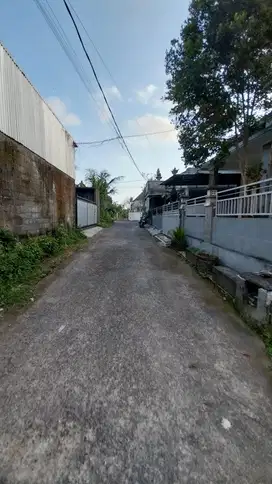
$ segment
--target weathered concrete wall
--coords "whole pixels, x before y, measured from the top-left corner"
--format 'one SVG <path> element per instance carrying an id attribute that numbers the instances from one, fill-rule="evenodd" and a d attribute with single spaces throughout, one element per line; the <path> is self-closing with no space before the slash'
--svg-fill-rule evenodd
<path id="1" fill-rule="evenodd" d="M 33 233 L 43 233 L 61 223 L 73 224 L 75 207 L 75 186 L 74 179 L 67 175 L 12 139 L 0 132 L 0 227 L 6 227 L 18 234 Z"/>
<path id="2" fill-rule="evenodd" d="M 170 231 L 177 229 L 175 228 L 179 227 L 179 214 L 177 213 L 171 214 L 167 213 L 163 213 L 162 218 L 162 232 L 168 236 Z"/>
<path id="3" fill-rule="evenodd" d="M 204 239 L 204 233 L 205 217 L 185 217 L 184 223 L 184 227 L 186 235 L 197 239 L 201 241 Z"/>
<path id="4" fill-rule="evenodd" d="M 272 264 L 272 219 L 268 218 L 243 218 L 219 217 L 215 217 L 213 221 L 212 243 L 226 249 L 238 252 L 244 255 L 266 260 Z"/>
<path id="5" fill-rule="evenodd" d="M 196 222 L 191 222 L 191 217 L 186 217 L 185 222 L 185 229 L 187 236 L 189 245 L 200 248 L 219 257 L 220 263 L 229 267 L 241 273 L 246 272 L 258 272 L 265 268 L 271 268 L 272 264 L 272 220 L 269 218 L 241 218 L 219 217 L 213 217 L 211 236 L 210 242 L 198 236 L 196 227 L 199 227 Z M 207 223 L 207 218 L 203 218 L 204 230 Z M 195 230 L 192 230 L 191 224 Z"/>
<path id="6" fill-rule="evenodd" d="M 162 228 L 162 214 L 158 214 L 156 215 L 152 215 L 152 225 L 159 230 L 163 229 Z"/>

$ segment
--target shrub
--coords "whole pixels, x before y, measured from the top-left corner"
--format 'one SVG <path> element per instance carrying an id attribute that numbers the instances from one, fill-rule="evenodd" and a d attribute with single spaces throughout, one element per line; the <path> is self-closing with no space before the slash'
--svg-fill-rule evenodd
<path id="1" fill-rule="evenodd" d="M 0 228 L 0 244 L 5 248 L 12 246 L 15 246 L 17 242 L 17 238 L 13 233 L 8 230 L 4 228 Z"/>
<path id="2" fill-rule="evenodd" d="M 112 216 L 108 211 L 104 210 L 101 211 L 100 221 L 99 225 L 103 227 L 107 227 L 111 226 L 114 220 Z"/>
<path id="3" fill-rule="evenodd" d="M 60 252 L 61 248 L 61 244 L 60 244 L 58 239 L 52 236 L 41 236 L 38 241 L 40 248 L 41 248 L 44 254 L 48 256 L 52 255 L 52 256 L 56 255 Z"/>
<path id="4" fill-rule="evenodd" d="M 37 276 L 42 277 L 43 271 L 42 272 L 41 262 L 50 256 L 54 256 L 64 251 L 66 247 L 74 245 L 87 237 L 81 231 L 77 229 L 60 226 L 52 233 L 47 235 L 30 237 L 25 237 L 19 241 L 13 234 L 6 230 L 0 229 L 0 306 L 11 304 L 18 302 L 22 299 L 24 294 L 28 294 L 28 287 L 30 280 Z"/>
<path id="5" fill-rule="evenodd" d="M 180 250 L 185 250 L 188 244 L 187 243 L 185 232 L 183 228 L 182 228 L 179 227 L 174 230 L 170 232 L 172 240 L 171 245 Z"/>

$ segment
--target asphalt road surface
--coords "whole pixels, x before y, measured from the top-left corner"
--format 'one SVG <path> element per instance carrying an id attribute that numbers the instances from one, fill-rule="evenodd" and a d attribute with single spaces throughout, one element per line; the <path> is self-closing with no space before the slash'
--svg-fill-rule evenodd
<path id="1" fill-rule="evenodd" d="M 0 346 L 0 484 L 86 484 L 170 484 L 190 483 L 272 484 L 272 390 L 271 375 L 261 342 L 240 321 L 224 301 L 184 263 L 169 250 L 160 248 L 147 232 L 132 223 L 124 222 L 102 232 L 90 243 L 89 249 L 78 254 L 50 283 L 38 301 L 12 324 L 1 323 Z"/>

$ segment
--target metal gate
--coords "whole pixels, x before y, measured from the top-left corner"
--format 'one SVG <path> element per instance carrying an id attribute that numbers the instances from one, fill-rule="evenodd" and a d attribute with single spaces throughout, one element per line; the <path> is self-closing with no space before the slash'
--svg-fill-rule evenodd
<path id="1" fill-rule="evenodd" d="M 97 205 L 93 202 L 89 200 L 81 198 L 82 197 L 77 197 L 76 200 L 77 225 L 77 227 L 82 228 L 80 227 L 85 227 L 98 224 L 97 223 Z"/>

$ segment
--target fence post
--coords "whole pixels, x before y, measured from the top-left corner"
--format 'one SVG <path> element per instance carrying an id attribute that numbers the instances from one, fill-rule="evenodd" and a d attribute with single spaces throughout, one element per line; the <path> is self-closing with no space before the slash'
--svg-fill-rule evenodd
<path id="1" fill-rule="evenodd" d="M 185 228 L 186 206 L 187 202 L 187 201 L 189 197 L 187 197 L 183 195 L 180 200 L 179 207 L 179 227 L 183 229 Z"/>
<path id="2" fill-rule="evenodd" d="M 205 213 L 204 235 L 204 241 L 210 243 L 212 242 L 212 236 L 213 222 L 215 209 L 216 201 L 216 194 L 217 194 L 216 190 L 208 190 L 206 197 L 206 201 L 204 205 Z"/>

